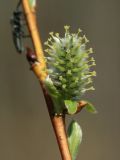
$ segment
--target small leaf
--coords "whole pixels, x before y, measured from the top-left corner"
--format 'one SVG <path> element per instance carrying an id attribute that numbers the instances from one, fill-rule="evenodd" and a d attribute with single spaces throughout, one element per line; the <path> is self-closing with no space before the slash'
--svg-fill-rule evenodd
<path id="1" fill-rule="evenodd" d="M 45 85 L 45 87 L 52 98 L 53 96 L 54 98 L 58 96 L 58 92 L 52 81 L 49 77 L 50 76 L 48 76 L 45 81 L 44 83 Z"/>
<path id="2" fill-rule="evenodd" d="M 36 5 L 36 0 L 29 0 L 29 1 L 31 8 L 34 8 Z"/>
<path id="3" fill-rule="evenodd" d="M 68 142 L 70 151 L 72 158 L 72 160 L 76 160 L 77 155 L 81 141 L 82 141 L 82 131 L 80 125 L 75 121 L 73 119 L 69 125 L 67 133 L 68 137 Z"/>
<path id="4" fill-rule="evenodd" d="M 88 101 L 85 107 L 88 112 L 96 114 L 97 112 L 96 108 L 93 106 L 94 105 L 89 102 Z"/>
<path id="5" fill-rule="evenodd" d="M 64 104 L 62 100 L 61 101 L 61 97 L 57 90 L 52 81 L 49 77 L 49 75 L 44 82 L 45 88 L 50 96 L 51 96 L 54 106 L 53 104 L 54 108 L 53 106 L 53 113 L 60 114 L 62 114 L 64 108 Z"/>
<path id="6" fill-rule="evenodd" d="M 66 100 L 64 100 L 64 102 L 68 112 L 68 114 L 72 114 L 71 115 L 75 113 L 76 113 L 78 104 L 76 101 Z"/>

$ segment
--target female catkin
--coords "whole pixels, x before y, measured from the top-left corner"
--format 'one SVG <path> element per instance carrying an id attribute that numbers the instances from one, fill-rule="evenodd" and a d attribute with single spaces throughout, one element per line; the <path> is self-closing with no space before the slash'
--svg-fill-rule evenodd
<path id="1" fill-rule="evenodd" d="M 90 90 L 94 90 L 94 88 L 92 85 L 92 76 L 96 76 L 96 72 L 92 70 L 92 67 L 96 65 L 94 59 L 91 54 L 93 53 L 93 52 L 92 48 L 87 49 L 87 44 L 89 41 L 86 37 L 86 36 L 81 34 L 81 30 L 79 28 L 77 33 L 71 34 L 69 31 L 69 26 L 65 26 L 65 35 L 62 39 L 57 32 L 55 35 L 52 31 L 50 34 L 50 37 L 47 42 L 44 43 L 47 47 L 46 51 L 48 55 L 46 58 L 47 59 L 48 71 L 49 74 L 47 78 L 47 82 L 49 80 L 54 87 L 53 92 L 55 92 L 58 96 L 61 102 L 66 100 L 70 100 L 75 101 L 77 102 L 81 100 L 81 96 L 87 91 Z"/>

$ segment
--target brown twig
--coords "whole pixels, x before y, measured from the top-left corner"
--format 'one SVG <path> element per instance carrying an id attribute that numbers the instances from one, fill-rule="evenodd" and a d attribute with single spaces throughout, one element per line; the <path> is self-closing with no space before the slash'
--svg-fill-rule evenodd
<path id="1" fill-rule="evenodd" d="M 51 120 L 55 133 L 59 147 L 62 159 L 63 160 L 71 160 L 71 156 L 69 150 L 66 133 L 64 119 L 66 117 L 62 116 L 53 116 L 52 114 L 53 106 L 52 101 L 50 97 L 47 93 L 45 89 L 43 83 L 47 75 L 46 71 L 45 73 L 46 65 L 45 61 L 42 47 L 41 42 L 39 35 L 38 29 L 36 23 L 36 17 L 34 8 L 33 11 L 30 7 L 28 0 L 22 0 L 22 3 L 26 19 L 28 26 L 35 51 L 38 62 L 33 65 L 32 68 L 33 71 L 40 81 L 41 86 L 43 90 L 43 91 L 46 101 L 49 113 Z"/>
<path id="2" fill-rule="evenodd" d="M 52 126 L 53 126 L 56 137 L 58 144 L 62 159 L 63 160 L 71 160 L 71 156 L 69 151 L 67 139 L 65 125 L 65 115 L 57 116 L 53 116 L 52 110 L 51 106 L 52 108 L 53 105 L 50 97 L 44 88 L 43 89 L 43 90 L 45 97 L 49 112 L 50 118 L 51 118 Z"/>
<path id="3" fill-rule="evenodd" d="M 22 3 L 26 19 L 28 26 L 28 27 L 31 37 L 35 51 L 37 59 L 40 62 L 39 67 L 39 71 L 40 69 L 39 74 L 40 74 L 39 77 L 40 81 L 42 81 L 42 83 L 45 79 L 47 75 L 46 71 L 45 73 L 46 65 L 44 56 L 41 42 L 38 29 L 36 19 L 36 14 L 34 9 L 33 11 L 30 7 L 29 2 L 28 0 L 22 0 Z"/>
<path id="4" fill-rule="evenodd" d="M 78 105 L 77 111 L 76 114 L 80 112 L 87 104 L 87 102 L 85 101 L 80 101 Z"/>

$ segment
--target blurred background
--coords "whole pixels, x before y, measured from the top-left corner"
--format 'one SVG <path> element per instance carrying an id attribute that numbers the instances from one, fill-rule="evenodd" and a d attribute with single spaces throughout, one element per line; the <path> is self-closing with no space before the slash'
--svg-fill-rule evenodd
<path id="1" fill-rule="evenodd" d="M 94 48 L 95 53 L 97 76 L 95 80 L 95 85 L 96 91 L 88 93 L 84 98 L 91 101 L 96 107 L 99 113 L 96 115 L 89 114 L 84 110 L 74 118 L 81 124 L 83 132 L 83 140 L 80 149 L 78 159 L 87 160 L 120 160 L 120 141 L 119 137 L 120 133 L 120 106 L 119 102 L 120 94 L 120 17 L 120 0 L 70 0 L 38 0 L 37 15 L 42 42 L 46 41 L 48 37 L 48 33 L 51 31 L 59 32 L 62 36 L 64 32 L 63 26 L 67 24 L 71 26 L 71 31 L 74 32 L 80 27 L 86 35 L 90 41 L 90 45 Z M 9 1 L 5 0 L 0 0 L 0 17 L 1 21 L 0 26 L 0 60 L 1 58 L 0 67 L 0 159 L 4 160 L 60 160 L 61 159 L 56 141 L 49 118 L 45 102 L 38 82 L 33 73 L 29 70 L 29 66 L 25 58 L 24 54 L 22 55 L 17 54 L 12 40 L 11 32 L 11 28 L 9 23 L 12 13 L 15 8 L 18 1 L 14 0 Z M 67 120 L 69 123 L 69 116 Z"/>

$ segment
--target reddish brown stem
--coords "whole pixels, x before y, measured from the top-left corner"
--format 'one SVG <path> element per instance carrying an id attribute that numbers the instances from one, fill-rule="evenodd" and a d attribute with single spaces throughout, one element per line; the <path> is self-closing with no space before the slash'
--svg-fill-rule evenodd
<path id="1" fill-rule="evenodd" d="M 68 144 L 65 130 L 64 121 L 64 117 L 60 116 L 56 117 L 54 117 L 52 118 L 53 126 L 55 132 L 59 147 L 61 154 L 62 159 L 65 160 L 71 160 L 71 156 L 68 148 Z"/>
<path id="2" fill-rule="evenodd" d="M 45 89 L 43 87 L 43 90 L 46 101 L 49 113 L 53 128 L 55 133 L 59 148 L 61 154 L 62 160 L 72 160 L 71 157 L 68 145 L 67 137 L 66 133 L 65 124 L 65 115 L 59 116 L 54 116 L 52 110 L 53 112 L 53 105 L 52 101 L 50 97 L 47 93 Z"/>
<path id="3" fill-rule="evenodd" d="M 45 61 L 42 47 L 41 42 L 39 35 L 38 27 L 37 27 L 35 11 L 34 9 L 30 8 L 29 1 L 27 0 L 22 0 L 22 3 L 26 19 L 30 33 L 33 44 L 35 51 L 38 62 L 33 65 L 32 68 L 33 71 L 38 78 L 42 87 L 45 98 L 47 105 L 50 117 L 54 130 L 56 136 L 60 151 L 62 159 L 63 160 L 71 160 L 71 156 L 69 151 L 69 147 L 68 146 L 66 133 L 65 129 L 64 118 L 63 116 L 54 116 L 52 115 L 53 107 L 52 101 L 50 97 L 47 93 L 45 89 L 44 88 L 43 83 L 47 75 L 47 74 L 45 71 L 46 65 Z"/>

